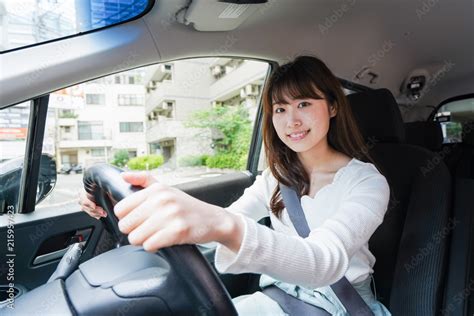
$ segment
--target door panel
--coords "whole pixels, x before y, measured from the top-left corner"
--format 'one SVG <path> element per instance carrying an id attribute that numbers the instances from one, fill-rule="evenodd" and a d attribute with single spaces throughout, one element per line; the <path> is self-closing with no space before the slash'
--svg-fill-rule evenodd
<path id="1" fill-rule="evenodd" d="M 8 255 L 12 253 L 16 256 L 11 257 L 14 261 L 13 269 L 9 269 L 6 261 L 2 262 L 0 266 L 0 284 L 8 284 L 11 280 L 16 284 L 22 285 L 28 290 L 36 287 L 46 282 L 55 269 L 59 261 L 60 257 L 54 260 L 45 260 L 44 255 L 68 247 L 63 238 L 73 232 L 84 229 L 92 229 L 86 245 L 81 261 L 91 258 L 94 249 L 97 245 L 98 238 L 103 229 L 100 223 L 83 212 L 74 212 L 67 214 L 61 214 L 61 209 L 57 209 L 53 213 L 41 214 L 50 216 L 37 216 L 39 212 L 32 214 L 21 214 L 15 215 L 14 238 L 14 243 L 13 252 L 8 251 L 6 247 L 0 248 L 0 258 L 10 258 Z M 7 227 L 2 217 L 2 224 L 0 228 L 0 236 L 1 240 L 7 240 Z M 48 249 L 46 242 L 56 247 L 64 246 L 59 249 Z"/>

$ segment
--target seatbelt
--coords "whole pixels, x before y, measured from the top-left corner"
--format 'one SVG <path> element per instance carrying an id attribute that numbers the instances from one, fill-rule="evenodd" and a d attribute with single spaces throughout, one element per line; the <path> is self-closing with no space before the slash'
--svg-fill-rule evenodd
<path id="1" fill-rule="evenodd" d="M 366 316 L 375 316 L 370 309 L 344 275 L 340 280 L 333 284 L 331 288 L 334 292 L 348 313 L 353 316 L 357 315 Z M 264 289 L 262 292 L 278 302 L 285 312 L 291 315 L 328 315 L 328 313 L 322 309 L 297 299 L 283 291 L 279 292 L 275 290 L 276 286 L 273 285 Z M 295 190 L 280 183 L 279 185 L 282 198 L 288 213 L 289 217 L 298 233 L 301 237 L 305 238 L 309 236 L 310 230 L 307 222 L 297 194 Z M 294 298 L 297 302 L 284 298 L 284 295 Z M 306 307 L 305 305 L 309 305 L 312 309 Z M 296 306 L 297 304 L 301 305 L 301 308 Z"/>

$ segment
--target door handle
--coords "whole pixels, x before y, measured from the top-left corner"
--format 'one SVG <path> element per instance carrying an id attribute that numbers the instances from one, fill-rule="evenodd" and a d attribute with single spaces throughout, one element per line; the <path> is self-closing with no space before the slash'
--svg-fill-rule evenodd
<path id="1" fill-rule="evenodd" d="M 33 261 L 32 265 L 37 265 L 52 261 L 54 261 L 62 258 L 66 252 L 70 249 L 73 244 L 80 243 L 84 249 L 87 242 L 92 232 L 92 228 L 88 228 L 84 229 L 78 230 L 69 233 L 71 237 L 69 237 L 65 243 L 65 247 L 60 249 L 51 249 L 52 251 L 45 252 L 40 250 L 36 253 L 42 253 L 36 256 Z M 49 239 L 55 238 L 54 236 Z"/>
<path id="2" fill-rule="evenodd" d="M 63 257 L 64 255 L 74 244 L 69 245 L 69 246 L 59 250 L 44 254 L 36 257 L 33 262 L 33 265 L 38 265 L 47 262 L 59 259 Z M 85 246 L 86 240 L 81 242 L 79 242 L 84 248 Z"/>

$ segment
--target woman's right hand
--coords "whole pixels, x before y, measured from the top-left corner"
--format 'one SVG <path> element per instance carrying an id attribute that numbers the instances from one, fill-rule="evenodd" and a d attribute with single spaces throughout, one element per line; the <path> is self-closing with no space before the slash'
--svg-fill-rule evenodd
<path id="1" fill-rule="evenodd" d="M 101 217 L 105 217 L 108 215 L 102 207 L 96 205 L 93 201 L 93 197 L 89 194 L 83 189 L 79 192 L 79 205 L 81 206 L 81 210 L 85 211 L 88 215 L 97 219 L 100 219 Z"/>

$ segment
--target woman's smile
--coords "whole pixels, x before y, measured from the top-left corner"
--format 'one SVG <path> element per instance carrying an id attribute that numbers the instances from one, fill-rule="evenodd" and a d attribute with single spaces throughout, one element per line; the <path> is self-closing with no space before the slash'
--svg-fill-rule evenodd
<path id="1" fill-rule="evenodd" d="M 299 141 L 306 137 L 306 136 L 310 131 L 310 129 L 309 129 L 307 130 L 306 130 L 298 132 L 294 132 L 290 134 L 287 135 L 290 140 L 295 141 Z"/>

